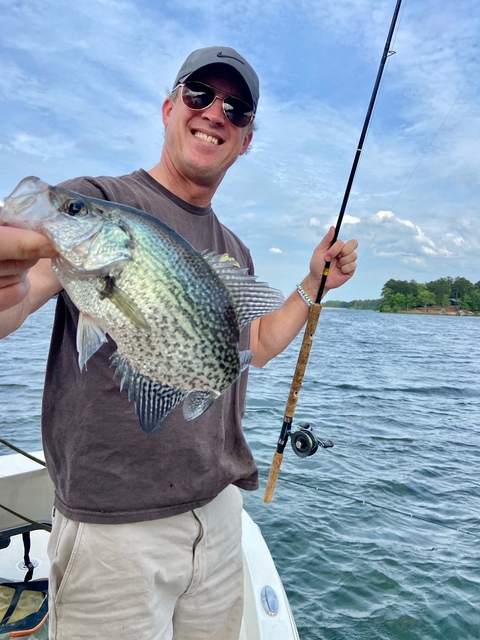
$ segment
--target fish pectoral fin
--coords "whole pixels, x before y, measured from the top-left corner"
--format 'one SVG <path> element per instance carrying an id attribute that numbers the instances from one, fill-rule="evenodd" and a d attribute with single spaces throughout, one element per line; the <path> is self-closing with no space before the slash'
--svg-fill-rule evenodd
<path id="1" fill-rule="evenodd" d="M 150 434 L 157 430 L 166 419 L 170 412 L 184 399 L 188 392 L 184 390 L 174 388 L 155 381 L 147 376 L 140 374 L 117 350 L 111 358 L 112 365 L 116 367 L 114 377 L 121 377 L 120 390 L 128 390 L 128 400 L 134 402 L 135 412 L 138 417 L 142 430 Z"/>
<path id="2" fill-rule="evenodd" d="M 107 342 L 107 337 L 105 331 L 90 317 L 80 312 L 77 330 L 76 339 L 76 343 L 78 354 L 78 361 L 81 372 L 86 367 L 86 364 L 89 359 L 103 344 Z"/>
<path id="3" fill-rule="evenodd" d="M 135 326 L 147 332 L 150 332 L 151 328 L 148 322 L 142 312 L 130 296 L 117 286 L 115 281 L 115 277 L 109 275 L 103 279 L 105 284 L 104 288 L 100 293 L 101 298 L 108 298 L 122 314 L 128 318 Z"/>
<path id="4" fill-rule="evenodd" d="M 192 420 L 198 417 L 208 410 L 219 396 L 217 392 L 211 390 L 209 391 L 192 391 L 188 392 L 183 405 L 183 413 L 186 420 Z"/>

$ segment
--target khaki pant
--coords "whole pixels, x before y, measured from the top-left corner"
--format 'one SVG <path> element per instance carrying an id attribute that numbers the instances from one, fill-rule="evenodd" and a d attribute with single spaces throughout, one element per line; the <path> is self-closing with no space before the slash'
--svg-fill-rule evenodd
<path id="1" fill-rule="evenodd" d="M 238 640 L 243 610 L 243 582 L 241 540 L 241 521 L 242 499 L 239 489 L 230 486 L 208 505 L 178 516 L 141 523 L 116 525 L 98 525 L 75 522 L 64 517 L 57 511 L 49 544 L 49 554 L 51 562 L 50 590 L 50 640 Z"/>

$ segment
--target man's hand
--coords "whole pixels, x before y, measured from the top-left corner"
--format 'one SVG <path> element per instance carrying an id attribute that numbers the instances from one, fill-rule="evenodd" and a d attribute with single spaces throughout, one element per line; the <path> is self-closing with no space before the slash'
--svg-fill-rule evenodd
<path id="1" fill-rule="evenodd" d="M 348 281 L 353 275 L 356 269 L 357 252 L 355 251 L 358 246 L 358 242 L 353 239 L 345 243 L 338 238 L 332 246 L 330 246 L 334 236 L 335 229 L 332 225 L 326 235 L 315 249 L 310 262 L 310 273 L 308 277 L 311 283 L 316 282 L 317 292 L 319 287 L 326 262 L 330 262 L 330 266 L 325 288 L 325 293 L 329 290 L 339 287 Z"/>
<path id="2" fill-rule="evenodd" d="M 30 287 L 28 272 L 41 258 L 53 258 L 57 253 L 46 236 L 29 230 L 0 226 L 0 312 L 8 309 L 20 303 L 28 293 Z"/>

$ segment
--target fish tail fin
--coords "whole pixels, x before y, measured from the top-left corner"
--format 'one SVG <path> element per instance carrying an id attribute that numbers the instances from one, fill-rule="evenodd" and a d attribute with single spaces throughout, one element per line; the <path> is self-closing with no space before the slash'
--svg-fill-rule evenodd
<path id="1" fill-rule="evenodd" d="M 249 366 L 254 355 L 252 351 L 248 350 L 244 350 L 244 351 L 239 352 L 240 370 L 240 372 L 242 372 Z"/>

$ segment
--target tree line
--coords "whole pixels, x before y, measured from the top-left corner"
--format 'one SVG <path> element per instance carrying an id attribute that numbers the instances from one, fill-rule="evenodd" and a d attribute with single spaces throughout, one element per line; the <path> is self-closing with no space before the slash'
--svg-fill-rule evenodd
<path id="1" fill-rule="evenodd" d="M 352 309 L 372 309 L 384 312 L 394 312 L 417 309 L 437 305 L 441 307 L 455 306 L 459 309 L 476 313 L 480 312 L 480 281 L 473 283 L 463 277 L 453 278 L 449 276 L 425 283 L 419 283 L 414 280 L 409 281 L 390 279 L 383 286 L 380 299 L 370 300 L 354 300 L 349 302 L 337 301 L 326 301 L 323 306 L 337 307 Z"/>

